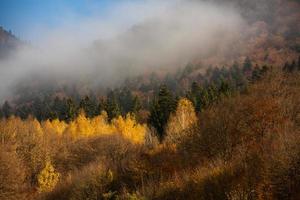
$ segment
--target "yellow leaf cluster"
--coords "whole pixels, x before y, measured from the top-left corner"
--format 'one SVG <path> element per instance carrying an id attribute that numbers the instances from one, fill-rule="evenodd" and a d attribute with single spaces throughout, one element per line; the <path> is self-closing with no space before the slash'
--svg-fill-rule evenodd
<path id="1" fill-rule="evenodd" d="M 197 118 L 194 107 L 191 101 L 190 102 L 187 98 L 183 98 L 179 100 L 177 108 L 175 113 L 171 114 L 167 125 L 166 130 L 167 135 L 166 137 L 166 141 L 172 143 L 177 143 L 180 138 L 184 133 L 184 131 L 191 127 L 193 125 L 197 122 Z"/>
<path id="2" fill-rule="evenodd" d="M 48 161 L 46 164 L 45 168 L 42 170 L 41 171 L 38 176 L 38 191 L 41 192 L 48 192 L 52 191 L 54 187 L 55 187 L 59 180 L 60 174 L 57 172 L 55 170 L 52 164 Z"/>
<path id="3" fill-rule="evenodd" d="M 128 115 L 124 118 L 121 116 L 118 117 L 112 121 L 112 126 L 117 130 L 115 131 L 123 136 L 123 137 L 132 141 L 135 143 L 144 143 L 145 137 L 147 130 L 147 129 L 146 125 L 141 125 L 137 123 L 133 115 L 129 114 L 126 114 Z"/>
<path id="4" fill-rule="evenodd" d="M 36 138 L 44 136 L 66 136 L 73 139 L 103 135 L 120 134 L 125 138 L 135 143 L 144 143 L 145 137 L 147 130 L 146 125 L 138 124 L 133 116 L 129 114 L 125 117 L 120 116 L 115 119 L 113 119 L 111 123 L 109 123 L 107 113 L 102 111 L 101 115 L 95 117 L 91 119 L 86 117 L 84 113 L 80 113 L 76 119 L 70 123 L 66 123 L 57 119 L 53 120 L 47 120 L 40 123 L 40 122 L 33 118 L 22 120 L 16 117 L 12 117 L 8 119 L 4 119 L 0 121 L 0 140 L 3 142 L 26 136 L 30 136 L 30 138 Z"/>

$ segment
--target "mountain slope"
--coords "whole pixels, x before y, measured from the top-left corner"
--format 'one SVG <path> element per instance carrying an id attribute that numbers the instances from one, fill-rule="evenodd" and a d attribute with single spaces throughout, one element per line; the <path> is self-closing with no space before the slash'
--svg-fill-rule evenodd
<path id="1" fill-rule="evenodd" d="M 1 27 L 0 28 L 0 59 L 2 59 L 6 57 L 7 56 L 18 47 L 21 43 L 21 41 L 16 38 L 11 32 L 12 31 L 7 31 Z"/>

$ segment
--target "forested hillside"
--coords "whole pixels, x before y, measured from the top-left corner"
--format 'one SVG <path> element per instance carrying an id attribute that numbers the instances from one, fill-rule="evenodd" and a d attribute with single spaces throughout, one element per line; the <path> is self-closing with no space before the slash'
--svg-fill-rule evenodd
<path id="1" fill-rule="evenodd" d="M 104 111 L 100 114 L 89 115 L 83 106 L 81 113 L 66 121 L 56 119 L 39 121 L 31 117 L 23 120 L 17 117 L 10 117 L 0 122 L 1 143 L 0 168 L 1 180 L 0 198 L 5 199 L 113 199 L 256 199 L 298 199 L 300 183 L 299 158 L 300 153 L 299 144 L 300 140 L 299 135 L 299 99 L 300 81 L 299 66 L 292 71 L 287 70 L 283 72 L 273 68 L 263 68 L 251 74 L 251 83 L 239 90 L 230 89 L 229 85 L 221 81 L 219 86 L 208 85 L 204 88 L 194 83 L 186 97 L 182 96 L 175 98 L 166 86 L 161 86 L 150 109 L 149 126 L 137 122 L 138 115 L 117 116 L 113 117 Z M 155 127 L 156 131 L 151 131 L 150 127 Z"/>
<path id="2" fill-rule="evenodd" d="M 81 21 L 75 14 L 76 23 L 66 27 L 53 29 L 40 47 L 24 43 L 10 32 L 0 28 L 0 200 L 171 200 L 175 199 L 184 200 L 300 200 L 300 0 L 185 0 L 176 1 L 120 2 L 115 10 L 103 10 L 103 18 L 85 18 Z M 69 19 L 54 18 L 67 23 Z M 110 16 L 110 11 L 118 14 Z M 86 39 L 92 35 L 98 37 Z"/>
<path id="3" fill-rule="evenodd" d="M 12 31 L 7 31 L 0 27 L 0 59 L 2 59 L 6 57 L 16 49 L 21 43 L 21 41 L 16 38 L 11 32 Z"/>

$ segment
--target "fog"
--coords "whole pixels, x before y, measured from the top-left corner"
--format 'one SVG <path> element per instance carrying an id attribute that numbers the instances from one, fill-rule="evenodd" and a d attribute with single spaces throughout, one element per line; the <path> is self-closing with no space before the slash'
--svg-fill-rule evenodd
<path id="1" fill-rule="evenodd" d="M 225 55 L 231 52 L 233 48 L 241 39 L 246 23 L 237 10 L 230 6 L 199 1 L 195 2 L 189 1 L 139 1 L 134 3 L 126 2 L 120 3 L 108 10 L 106 16 L 95 15 L 89 18 L 66 20 L 62 15 L 62 25 L 53 29 L 44 27 L 38 30 L 39 36 L 37 40 L 28 45 L 20 47 L 14 55 L 7 59 L 0 62 L 1 77 L 0 94 L 2 98 L 17 83 L 27 77 L 60 81 L 85 81 L 92 86 L 99 85 L 103 87 L 119 84 L 125 77 L 152 71 L 158 69 L 174 69 L 183 66 L 188 62 L 199 61 L 213 55 Z"/>

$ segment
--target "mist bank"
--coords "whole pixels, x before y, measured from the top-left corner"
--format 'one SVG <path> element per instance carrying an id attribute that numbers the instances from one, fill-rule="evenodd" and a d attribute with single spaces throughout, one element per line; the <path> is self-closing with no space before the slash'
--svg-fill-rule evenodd
<path id="1" fill-rule="evenodd" d="M 259 24 L 251 27 L 247 12 L 241 12 L 244 8 L 241 0 L 238 5 L 232 1 L 225 2 L 211 1 L 181 1 L 153 1 L 123 2 L 107 11 L 108 15 L 104 17 L 97 16 L 73 21 L 64 21 L 63 26 L 52 29 L 45 28 L 39 31 L 44 35 L 32 45 L 20 47 L 11 58 L 0 61 L 0 77 L 2 81 L 0 88 L 0 97 L 3 98 L 19 84 L 26 84 L 26 81 L 40 86 L 44 79 L 47 84 L 56 83 L 81 83 L 91 87 L 112 87 L 121 83 L 127 77 L 162 69 L 172 70 L 185 65 L 189 62 L 202 62 L 206 64 L 220 64 L 229 63 L 243 55 L 246 55 L 250 48 L 255 48 L 255 45 L 250 47 L 244 42 L 255 35 L 264 35 L 267 25 Z M 257 7 L 266 5 L 270 6 L 276 0 L 259 3 L 257 1 L 253 2 Z M 262 13 L 257 9 L 253 9 L 257 12 Z M 253 12 L 249 8 L 249 13 Z M 253 14 L 248 14 L 253 18 Z"/>

